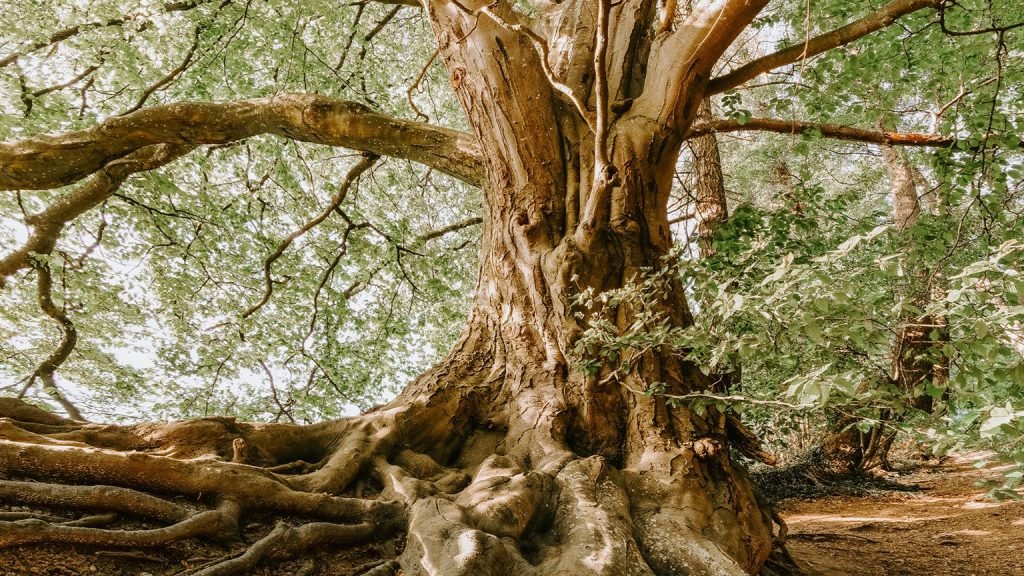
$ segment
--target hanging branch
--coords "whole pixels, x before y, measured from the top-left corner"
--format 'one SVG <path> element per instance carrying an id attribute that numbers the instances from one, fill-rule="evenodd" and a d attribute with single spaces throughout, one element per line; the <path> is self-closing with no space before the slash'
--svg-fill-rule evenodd
<path id="1" fill-rule="evenodd" d="M 24 244 L 0 258 L 0 289 L 5 285 L 5 279 L 19 270 L 32 266 L 32 254 L 50 254 L 66 224 L 104 201 L 117 191 L 126 179 L 134 173 L 151 170 L 171 162 L 192 149 L 186 145 L 161 145 L 142 148 L 105 166 L 88 181 L 71 192 L 59 198 L 41 212 L 25 216 L 25 222 L 33 230 Z"/>
<path id="2" fill-rule="evenodd" d="M 247 318 L 256 312 L 268 302 L 272 294 L 274 282 L 272 276 L 272 267 L 274 262 L 281 257 L 287 248 L 297 239 L 327 219 L 331 213 L 340 207 L 347 195 L 350 188 L 357 178 L 370 168 L 380 157 L 372 154 L 365 154 L 361 160 L 351 168 L 340 185 L 338 190 L 328 205 L 319 213 L 279 243 L 276 249 L 263 262 L 264 291 L 260 300 L 242 313 L 241 318 Z"/>
<path id="3" fill-rule="evenodd" d="M 37 277 L 37 300 L 42 311 L 57 323 L 61 333 L 61 341 L 57 349 L 44 359 L 31 375 L 25 389 L 27 390 L 37 379 L 41 381 L 45 392 L 61 405 L 72 420 L 87 421 L 76 406 L 63 395 L 56 384 L 54 375 L 56 371 L 67 359 L 75 348 L 78 336 L 76 327 L 67 315 L 64 307 L 57 307 L 52 298 L 52 272 L 46 259 L 50 254 L 44 254 L 34 260 Z"/>

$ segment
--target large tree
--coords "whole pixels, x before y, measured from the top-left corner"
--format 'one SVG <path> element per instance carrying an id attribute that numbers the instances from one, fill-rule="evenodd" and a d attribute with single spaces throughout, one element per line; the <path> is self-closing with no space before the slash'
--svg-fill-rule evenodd
<path id="1" fill-rule="evenodd" d="M 723 56 L 765 9 L 769 0 L 715 0 L 687 5 L 670 0 L 514 2 L 390 1 L 389 18 L 410 5 L 428 20 L 468 131 L 390 117 L 358 103 L 311 93 L 282 93 L 239 101 L 146 103 L 187 68 L 206 29 L 199 24 L 182 63 L 143 90 L 128 111 L 85 128 L 0 144 L 0 188 L 20 192 L 69 187 L 23 218 L 31 233 L 0 260 L 0 278 L 28 269 L 35 275 L 39 307 L 61 327 L 61 344 L 30 375 L 61 400 L 71 418 L 56 417 L 15 399 L 1 404 L 0 493 L 7 502 L 135 514 L 167 526 L 124 530 L 50 522 L 36 518 L 0 523 L 0 546 L 45 542 L 138 547 L 197 537 L 229 540 L 245 533 L 243 516 L 262 511 L 310 522 L 280 525 L 241 554 L 198 570 L 201 575 L 242 573 L 263 559 L 325 545 L 343 546 L 404 533 L 404 551 L 372 569 L 379 573 L 434 574 L 741 574 L 758 572 L 772 550 L 772 516 L 728 451 L 728 438 L 740 425 L 713 407 L 699 410 L 671 398 L 713 389 L 707 376 L 678 353 L 657 347 L 587 370 L 576 367 L 578 341 L 592 318 L 606 318 L 625 331 L 651 313 L 679 328 L 693 322 L 681 280 L 665 273 L 645 311 L 601 299 L 601 295 L 665 269 L 673 245 L 668 208 L 679 151 L 687 140 L 718 131 L 757 130 L 818 135 L 881 144 L 949 147 L 957 139 L 937 133 L 909 133 L 766 118 L 736 118 L 695 123 L 702 101 L 762 75 L 855 41 L 922 9 L 935 18 L 947 8 L 941 0 L 895 0 L 835 30 L 808 36 L 798 44 L 723 70 Z M 89 424 L 60 393 L 54 376 L 76 346 L 77 326 L 53 299 L 55 250 L 70 223 L 110 199 L 133 174 L 162 167 L 205 147 L 219 147 L 264 135 L 361 151 L 329 201 L 262 261 L 263 292 L 237 315 L 256 315 L 275 295 L 275 262 L 294 240 L 334 215 L 346 221 L 345 236 L 362 225 L 343 213 L 347 193 L 381 156 L 410 160 L 481 189 L 481 224 L 478 277 L 466 326 L 451 352 L 389 402 L 362 415 L 312 424 L 246 424 L 220 418 L 125 426 Z M 108 16 L 89 25 L 75 25 L 21 44 L 0 63 L 6 66 L 97 28 L 147 27 L 143 16 Z M 156 6 L 156 15 L 211 7 L 195 0 Z M 33 90 L 21 82 L 25 109 L 63 84 Z M 251 58 L 273 57 L 272 46 L 256 46 Z M 69 82 L 81 82 L 96 70 L 84 67 Z M 189 506 L 155 496 L 189 496 Z"/>

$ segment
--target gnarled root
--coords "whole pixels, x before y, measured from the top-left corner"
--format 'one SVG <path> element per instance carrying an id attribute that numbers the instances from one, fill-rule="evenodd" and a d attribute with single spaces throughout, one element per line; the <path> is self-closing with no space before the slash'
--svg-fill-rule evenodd
<path id="1" fill-rule="evenodd" d="M 405 507 L 391 500 L 346 497 L 342 494 L 363 466 L 381 451 L 386 433 L 375 439 L 369 431 L 379 430 L 367 419 L 307 427 L 291 427 L 268 434 L 268 426 L 235 424 L 231 419 L 204 419 L 167 425 L 105 426 L 67 422 L 15 400 L 0 404 L 0 504 L 33 508 L 30 512 L 8 511 L 0 519 L 0 549 L 43 543 L 122 548 L 154 548 L 182 540 L 198 538 L 235 546 L 245 537 L 242 521 L 247 514 L 266 513 L 321 520 L 293 526 L 284 522 L 239 554 L 216 561 L 198 570 L 197 575 L 247 574 L 259 561 L 295 556 L 315 547 L 356 545 L 374 538 L 387 538 L 405 525 Z M 278 466 L 275 459 L 294 461 L 324 451 L 315 469 L 291 476 L 248 463 L 253 460 Z M 100 511 L 108 513 L 71 520 L 62 516 L 71 510 Z M 339 442 L 327 438 L 339 430 L 352 432 Z M 186 497 L 192 504 L 179 503 L 163 496 Z M 138 518 L 114 528 L 121 516 Z M 340 462 L 339 454 L 358 463 L 351 466 Z M 34 511 L 38 508 L 57 510 L 58 514 Z M 367 451 L 360 461 L 361 448 Z"/>
<path id="2" fill-rule="evenodd" d="M 435 398 L 403 410 L 385 409 L 356 418 L 310 426 L 241 424 L 229 419 L 203 419 L 167 425 L 108 426 L 52 421 L 32 412 L 35 422 L 24 423 L 7 415 L 0 427 L 0 504 L 25 507 L 0 520 L 0 548 L 47 543 L 124 549 L 148 548 L 147 555 L 160 555 L 164 545 L 186 539 L 213 541 L 234 551 L 186 573 L 207 576 L 251 573 L 263 563 L 299 556 L 313 559 L 324 550 L 392 540 L 397 546 L 354 572 L 373 576 L 414 575 L 738 575 L 756 572 L 771 547 L 770 533 L 751 531 L 762 515 L 740 472 L 732 473 L 726 450 L 710 450 L 698 441 L 686 449 L 654 450 L 643 462 L 664 463 L 641 470 L 619 467 L 605 456 L 581 457 L 570 450 L 564 438 L 566 409 L 552 394 L 536 387 L 506 400 L 507 417 L 492 409 L 472 426 L 450 424 L 447 438 L 437 421 L 455 412 L 449 400 Z M 423 436 L 411 436 L 419 422 L 432 426 Z M 78 519 L 66 516 L 71 510 L 101 515 Z M 301 572 L 319 573 L 313 560 Z M 268 532 L 258 527 L 277 525 Z"/>

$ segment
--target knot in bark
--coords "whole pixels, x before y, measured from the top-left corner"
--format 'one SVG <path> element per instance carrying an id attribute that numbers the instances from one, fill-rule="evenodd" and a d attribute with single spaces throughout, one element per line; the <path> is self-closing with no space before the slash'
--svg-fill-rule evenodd
<path id="1" fill-rule="evenodd" d="M 721 451 L 723 445 L 718 440 L 711 438 L 701 438 L 696 440 L 692 444 L 692 448 L 695 455 L 701 459 L 707 459 L 713 457 Z"/>

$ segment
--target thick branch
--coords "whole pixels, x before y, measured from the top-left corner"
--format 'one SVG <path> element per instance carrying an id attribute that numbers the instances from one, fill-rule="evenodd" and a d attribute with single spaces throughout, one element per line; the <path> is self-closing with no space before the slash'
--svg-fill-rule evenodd
<path id="1" fill-rule="evenodd" d="M 42 211 L 28 216 L 25 221 L 32 229 L 32 233 L 23 245 L 0 258 L 0 288 L 5 284 L 5 278 L 31 265 L 33 254 L 51 254 L 65 224 L 109 198 L 131 174 L 154 169 L 174 160 L 191 150 L 191 146 L 178 144 L 170 145 L 161 144 L 142 148 L 101 168 L 90 180 L 57 200 Z"/>
<path id="2" fill-rule="evenodd" d="M 190 102 L 151 107 L 120 117 L 112 118 L 93 128 L 55 136 L 43 135 L 11 143 L 0 144 L 0 190 L 23 189 L 47 189 L 71 184 L 97 171 L 109 163 L 144 147 L 159 144 L 195 146 L 226 143 L 262 134 L 273 134 L 297 140 L 348 148 L 416 161 L 473 184 L 482 182 L 481 154 L 476 139 L 462 132 L 422 123 L 397 119 L 374 112 L 362 104 L 307 94 L 284 94 L 273 97 L 224 103 Z"/>
<path id="3" fill-rule="evenodd" d="M 847 25 L 790 47 L 754 60 L 729 73 L 714 79 L 708 85 L 706 95 L 712 95 L 730 90 L 760 75 L 772 70 L 850 43 L 864 36 L 891 25 L 900 17 L 924 8 L 938 8 L 942 0 L 894 0 L 876 11 Z"/>
<path id="4" fill-rule="evenodd" d="M 906 133 L 878 130 L 870 130 L 841 125 L 762 118 L 751 118 L 742 123 L 736 120 L 718 120 L 693 126 L 686 136 L 687 140 L 708 134 L 741 131 L 764 131 L 788 134 L 815 133 L 827 138 L 887 145 L 895 145 L 921 147 L 951 147 L 960 141 L 956 138 L 942 135 L 919 133 Z"/>
<path id="5" fill-rule="evenodd" d="M 643 93 L 633 106 L 634 114 L 653 119 L 677 129 L 684 129 L 695 113 L 712 68 L 724 52 L 765 6 L 769 0 L 717 0 L 692 12 L 685 22 L 674 31 L 660 32 L 652 47 Z"/>

